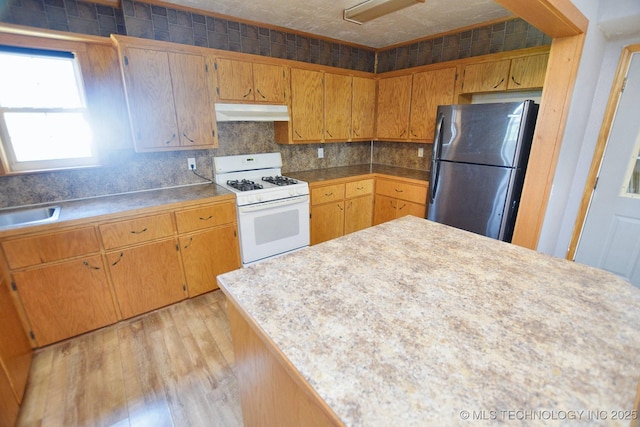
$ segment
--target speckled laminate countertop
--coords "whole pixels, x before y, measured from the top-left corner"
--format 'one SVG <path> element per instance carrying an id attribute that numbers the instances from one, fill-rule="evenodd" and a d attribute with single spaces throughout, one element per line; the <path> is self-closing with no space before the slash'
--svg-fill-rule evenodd
<path id="1" fill-rule="evenodd" d="M 290 177 L 311 183 L 336 179 L 346 178 L 375 173 L 376 174 L 381 174 L 424 181 L 429 181 L 429 172 L 420 170 L 373 164 L 374 165 L 367 164 L 363 165 L 358 165 L 328 168 L 297 172 L 284 172 L 284 174 Z"/>
<path id="2" fill-rule="evenodd" d="M 632 410 L 640 372 L 640 290 L 612 274 L 421 219 L 405 217 L 218 277 L 223 291 L 271 340 L 347 426 L 438 426 L 469 425 L 475 420 L 513 425 L 629 425 L 629 416 L 618 422 L 613 411 Z"/>
<path id="3" fill-rule="evenodd" d="M 211 199 L 221 200 L 225 198 L 233 201 L 235 194 L 217 185 L 209 183 L 196 185 L 150 190 L 123 194 L 104 196 L 64 202 L 50 203 L 41 206 L 61 206 L 59 220 L 37 224 L 28 224 L 0 227 L 0 237 L 29 229 L 29 231 L 62 225 L 70 225 L 78 221 L 106 219 L 123 213 L 161 207 L 169 209 L 178 204 L 183 206 L 190 202 L 201 203 Z M 0 209 L 0 213 L 14 211 L 22 208 Z"/>

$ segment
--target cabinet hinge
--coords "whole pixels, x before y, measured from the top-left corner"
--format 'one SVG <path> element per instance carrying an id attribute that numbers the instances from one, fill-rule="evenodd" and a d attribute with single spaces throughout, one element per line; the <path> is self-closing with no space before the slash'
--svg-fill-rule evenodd
<path id="1" fill-rule="evenodd" d="M 11 281 L 11 287 L 13 291 L 17 291 L 17 286 L 15 282 L 16 281 Z"/>
<path id="2" fill-rule="evenodd" d="M 621 93 L 623 93 L 626 87 L 627 82 L 628 78 L 626 76 L 623 81 L 622 87 L 621 89 Z"/>
<path id="3" fill-rule="evenodd" d="M 187 289 L 186 284 L 183 284 L 183 291 L 185 291 L 186 293 Z"/>
<path id="4" fill-rule="evenodd" d="M 218 71 L 216 70 L 219 68 L 217 66 L 217 62 L 214 62 L 214 70 Z"/>
<path id="5" fill-rule="evenodd" d="M 220 93 L 219 87 L 216 87 L 216 93 L 219 97 Z"/>
<path id="6" fill-rule="evenodd" d="M 125 54 L 124 59 L 124 63 L 127 67 L 128 65 L 128 58 Z"/>
<path id="7" fill-rule="evenodd" d="M 215 133 L 215 129 L 212 129 L 212 135 L 215 139 L 216 136 Z"/>
<path id="8" fill-rule="evenodd" d="M 35 340 L 35 335 L 33 331 L 31 330 L 30 329 L 29 334 L 30 338 L 33 340 Z"/>
<path id="9" fill-rule="evenodd" d="M 176 251 L 179 251 L 179 245 L 177 244 L 174 246 L 176 247 Z"/>
<path id="10" fill-rule="evenodd" d="M 599 179 L 599 175 L 597 178 L 596 176 L 596 179 L 594 183 L 593 190 L 595 191 L 597 187 Z"/>
<path id="11" fill-rule="evenodd" d="M 208 73 L 208 64 L 205 64 L 205 72 Z"/>

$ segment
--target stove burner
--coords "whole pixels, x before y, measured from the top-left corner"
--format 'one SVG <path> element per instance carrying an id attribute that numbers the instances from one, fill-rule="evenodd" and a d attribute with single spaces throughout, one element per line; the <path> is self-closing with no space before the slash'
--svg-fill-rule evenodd
<path id="1" fill-rule="evenodd" d="M 284 186 L 296 184 L 299 182 L 295 180 L 294 179 L 283 176 L 277 176 L 273 177 L 269 176 L 270 177 L 262 177 L 262 180 L 279 186 Z"/>
<path id="2" fill-rule="evenodd" d="M 228 180 L 227 183 L 229 186 L 240 191 L 249 191 L 263 188 L 262 184 L 257 184 L 249 180 L 244 179 L 240 180 Z"/>

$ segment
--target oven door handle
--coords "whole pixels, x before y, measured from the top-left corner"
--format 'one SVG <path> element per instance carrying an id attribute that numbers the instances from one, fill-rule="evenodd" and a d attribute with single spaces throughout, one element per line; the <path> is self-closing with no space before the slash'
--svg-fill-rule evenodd
<path id="1" fill-rule="evenodd" d="M 238 207 L 238 213 L 246 213 L 258 211 L 268 209 L 303 203 L 308 203 L 309 199 L 308 194 L 303 196 L 298 196 L 282 200 L 278 200 L 258 203 L 250 205 L 242 206 Z"/>

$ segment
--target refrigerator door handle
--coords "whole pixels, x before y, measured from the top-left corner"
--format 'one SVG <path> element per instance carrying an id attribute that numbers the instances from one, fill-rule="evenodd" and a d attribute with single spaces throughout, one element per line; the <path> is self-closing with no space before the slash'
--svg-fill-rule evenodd
<path id="1" fill-rule="evenodd" d="M 443 126 L 445 117 L 443 113 L 440 113 L 437 120 L 434 142 L 433 148 L 433 152 L 431 164 L 430 203 L 433 203 L 437 189 L 437 185 L 439 177 L 439 171 L 440 167 L 439 158 L 442 141 L 441 134 L 442 136 L 442 126 Z"/>

